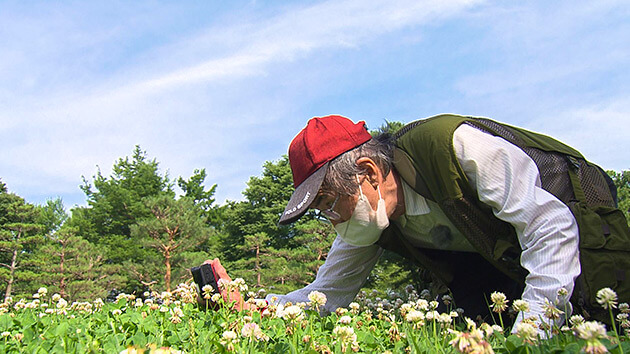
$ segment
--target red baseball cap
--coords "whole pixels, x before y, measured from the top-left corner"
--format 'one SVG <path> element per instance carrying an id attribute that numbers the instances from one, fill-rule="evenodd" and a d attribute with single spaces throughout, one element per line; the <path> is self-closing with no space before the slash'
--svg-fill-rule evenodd
<path id="1" fill-rule="evenodd" d="M 289 160 L 292 171 L 295 190 L 290 199 L 280 219 L 279 224 L 286 224 L 294 222 L 305 213 L 317 194 L 326 174 L 329 161 L 342 154 L 370 140 L 371 136 L 367 130 L 364 120 L 354 124 L 350 119 L 337 115 L 330 115 L 323 117 L 315 117 L 309 120 L 306 127 L 300 131 L 292 141 L 289 148 Z"/>

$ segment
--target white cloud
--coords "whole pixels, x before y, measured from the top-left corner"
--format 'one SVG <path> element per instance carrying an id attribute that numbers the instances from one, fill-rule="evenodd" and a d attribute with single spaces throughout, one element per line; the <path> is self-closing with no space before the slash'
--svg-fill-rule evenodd
<path id="1" fill-rule="evenodd" d="M 630 169 L 630 162 L 626 150 L 630 144 L 630 114 L 630 97 L 625 97 L 612 100 L 593 105 L 587 105 L 563 112 L 556 112 L 546 118 L 540 118 L 531 122 L 532 127 L 540 131 L 544 131 L 580 151 L 586 159 L 599 165 L 603 168 L 618 171 Z"/>
<path id="2" fill-rule="evenodd" d="M 109 49 L 115 49 L 114 41 L 122 37 L 125 27 L 107 31 L 93 24 L 84 29 L 76 27 L 77 23 L 86 25 L 87 19 L 64 25 L 62 30 L 46 32 L 53 24 L 64 23 L 63 11 L 57 12 L 49 23 L 45 13 L 39 18 L 30 18 L 29 26 L 36 26 L 24 33 L 26 44 L 31 36 L 46 33 L 43 52 L 37 52 L 37 46 L 13 44 L 13 59 L 5 64 L 0 76 L 15 78 L 23 73 L 27 80 L 0 88 L 0 127 L 1 147 L 4 153 L 0 163 L 2 179 L 20 195 L 43 195 L 41 189 L 49 180 L 59 184 L 55 190 L 66 193 L 77 189 L 81 175 L 91 177 L 98 164 L 106 175 L 116 158 L 130 154 L 134 144 L 139 144 L 171 171 L 172 177 L 189 175 L 195 167 L 213 166 L 207 183 L 219 183 L 219 193 L 230 199 L 238 198 L 248 177 L 259 172 L 262 161 L 279 157 L 276 150 L 268 155 L 249 147 L 282 135 L 269 129 L 293 128 L 294 123 L 277 122 L 300 102 L 277 102 L 260 91 L 248 101 L 273 108 L 274 114 L 260 114 L 261 105 L 243 105 L 238 96 L 253 78 L 266 78 L 269 66 L 301 60 L 324 50 L 341 50 L 358 47 L 385 33 L 440 20 L 459 13 L 478 2 L 474 1 L 353 1 L 325 1 L 308 7 L 293 6 L 275 16 L 225 27 L 224 23 L 211 27 L 197 37 L 179 39 L 174 43 L 148 50 L 130 62 L 111 62 L 94 55 L 101 54 L 99 39 Z M 63 57 L 76 55 L 89 48 L 89 56 L 72 58 L 70 66 L 63 66 Z M 30 56 L 27 66 L 20 66 L 18 58 Z M 68 31 L 84 31 L 68 40 Z M 52 68 L 46 64 L 49 57 L 55 58 Z M 123 26 L 133 22 L 123 18 L 120 22 Z M 22 22 L 12 22 L 15 26 L 25 29 Z M 208 41 L 203 48 L 194 45 Z M 114 70 L 104 68 L 108 65 L 114 65 Z M 288 141 L 273 143 L 287 145 Z"/>

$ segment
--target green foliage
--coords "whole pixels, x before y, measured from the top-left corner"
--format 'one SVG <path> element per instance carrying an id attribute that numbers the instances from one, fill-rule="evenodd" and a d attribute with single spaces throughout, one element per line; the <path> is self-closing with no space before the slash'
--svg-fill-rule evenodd
<path id="1" fill-rule="evenodd" d="M 40 282 L 45 285 L 52 291 L 59 293 L 63 297 L 73 300 L 84 300 L 107 296 L 108 290 L 120 286 L 123 279 L 119 274 L 122 269 L 120 265 L 105 263 L 105 250 L 76 235 L 78 229 L 64 225 L 60 230 L 50 237 L 48 242 L 40 248 L 36 256 L 31 259 L 29 263 L 41 270 L 38 277 Z"/>
<path id="2" fill-rule="evenodd" d="M 65 209 L 63 202 L 61 198 L 47 200 L 45 204 L 41 206 L 38 206 L 39 212 L 38 223 L 43 225 L 45 234 L 50 234 L 55 232 L 65 223 L 69 216 Z"/>
<path id="3" fill-rule="evenodd" d="M 141 220 L 151 217 L 151 211 L 144 201 L 148 198 L 163 196 L 174 198 L 173 186 L 167 174 L 160 175 L 159 164 L 155 159 L 148 160 L 146 152 L 136 145 L 131 157 L 120 158 L 112 168 L 111 177 L 104 177 L 100 171 L 93 177 L 93 186 L 84 177 L 84 184 L 80 187 L 86 195 L 89 208 L 80 207 L 73 209 L 69 225 L 78 227 L 78 234 L 87 240 L 106 250 L 106 262 L 121 265 L 127 270 L 125 283 L 121 287 L 129 292 L 145 290 L 147 284 L 155 280 L 156 268 L 154 264 L 160 260 L 159 253 L 150 248 L 143 247 L 144 241 L 139 235 L 131 236 L 131 227 Z"/>
<path id="4" fill-rule="evenodd" d="M 579 321 L 566 324 L 567 330 L 562 331 L 556 325 L 542 326 L 540 330 L 526 331 L 520 328 L 513 335 L 508 328 L 467 320 L 452 312 L 437 312 L 434 307 L 440 304 L 413 297 L 390 299 L 401 305 L 393 307 L 375 298 L 361 298 L 347 308 L 341 309 L 325 317 L 320 317 L 315 301 L 297 305 L 258 307 L 259 302 L 254 299 L 247 300 L 251 309 L 240 312 L 233 309 L 233 305 L 220 298 L 214 311 L 202 311 L 195 304 L 196 290 L 191 285 L 182 284 L 172 294 L 154 292 L 144 301 L 132 295 L 120 294 L 115 301 L 105 303 L 100 299 L 70 304 L 57 294 L 53 295 L 45 288 L 39 289 L 32 301 L 6 302 L 0 304 L 0 353 L 76 353 L 80 352 L 133 353 L 145 351 L 145 353 L 346 353 L 354 352 L 375 353 L 494 353 L 579 353 L 628 352 L 630 345 L 628 334 L 605 329 L 600 323 Z M 319 297 L 319 304 L 325 303 L 325 298 Z M 620 324 L 627 323 L 628 319 L 619 319 Z"/>
<path id="5" fill-rule="evenodd" d="M 195 169 L 192 176 L 187 181 L 180 176 L 177 181 L 178 185 L 182 190 L 185 193 L 184 196 L 194 201 L 194 204 L 202 210 L 202 214 L 210 225 L 215 225 L 220 224 L 220 214 L 218 209 L 213 205 L 215 201 L 214 196 L 217 188 L 217 184 L 212 185 L 208 190 L 205 190 L 205 186 L 203 184 L 207 176 L 205 169 Z"/>
<path id="6" fill-rule="evenodd" d="M 161 263 L 165 265 L 164 278 L 164 286 L 169 292 L 171 288 L 172 267 L 176 266 L 182 252 L 190 251 L 208 239 L 213 231 L 207 226 L 202 217 L 203 210 L 199 204 L 195 204 L 195 200 L 188 197 L 183 197 L 177 200 L 167 195 L 161 195 L 143 200 L 150 211 L 151 215 L 140 220 L 135 224 L 131 226 L 131 234 L 134 239 L 142 240 L 144 246 L 158 251 L 162 258 Z"/>
<path id="7" fill-rule="evenodd" d="M 96 233 L 100 237 L 111 235 L 122 235 L 126 237 L 130 237 L 130 226 L 139 219 L 150 216 L 150 212 L 143 201 L 144 198 L 166 194 L 173 196 L 172 184 L 169 179 L 168 175 L 160 175 L 156 159 L 147 160 L 146 152 L 136 146 L 131 158 L 119 159 L 112 169 L 112 175 L 108 178 L 103 176 L 100 170 L 93 178 L 93 186 L 84 177 L 84 184 L 80 187 L 86 195 L 89 208 L 88 213 Z M 99 240 L 89 240 L 94 242 Z"/>
<path id="8" fill-rule="evenodd" d="M 33 271 L 22 264 L 32 256 L 44 239 L 41 233 L 45 226 L 37 223 L 39 217 L 38 212 L 34 205 L 25 202 L 23 198 L 8 192 L 4 188 L 0 195 L 0 268 L 0 276 L 4 289 L 4 297 L 10 297 L 16 291 L 21 292 L 30 290 L 29 282 L 33 276 Z"/>
<path id="9" fill-rule="evenodd" d="M 617 189 L 618 205 L 619 209 L 623 212 L 627 219 L 630 223 L 630 170 L 626 170 L 619 172 L 609 170 L 607 173 L 612 179 Z"/>
<path id="10" fill-rule="evenodd" d="M 292 225 L 278 225 L 278 221 L 293 191 L 292 176 L 287 155 L 280 160 L 264 164 L 261 177 L 251 177 L 244 192 L 245 201 L 228 203 L 224 213 L 225 225 L 221 239 L 222 260 L 231 273 L 261 287 L 266 287 L 277 292 L 285 292 L 300 288 L 312 281 L 318 268 L 324 262 L 327 251 L 335 237 L 329 224 L 316 221 L 310 213 Z"/>
<path id="11" fill-rule="evenodd" d="M 386 119 L 384 124 L 383 124 L 378 128 L 374 130 L 371 130 L 370 133 L 373 137 L 382 134 L 394 134 L 403 127 L 405 126 L 405 124 L 401 122 L 397 121 L 387 121 Z"/>

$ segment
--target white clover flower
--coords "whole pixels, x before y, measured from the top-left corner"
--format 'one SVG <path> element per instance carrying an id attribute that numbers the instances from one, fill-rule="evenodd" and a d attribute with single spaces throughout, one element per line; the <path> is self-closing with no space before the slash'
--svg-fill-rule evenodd
<path id="1" fill-rule="evenodd" d="M 495 330 L 492 326 L 487 323 L 483 322 L 478 328 L 484 332 L 486 337 L 487 337 L 491 336 L 494 332 Z"/>
<path id="2" fill-rule="evenodd" d="M 349 311 L 345 308 L 337 308 L 335 311 L 335 312 L 338 316 L 342 316 L 348 312 Z"/>
<path id="3" fill-rule="evenodd" d="M 159 311 L 163 313 L 169 312 L 169 308 L 166 306 L 160 306 Z"/>
<path id="4" fill-rule="evenodd" d="M 208 284 L 209 285 L 205 285 L 202 287 L 203 297 L 203 298 L 207 300 L 211 299 L 214 290 L 212 286 Z"/>
<path id="5" fill-rule="evenodd" d="M 423 311 L 428 311 L 429 309 L 429 304 L 427 300 L 425 299 L 418 299 L 416 302 L 416 308 Z"/>
<path id="6" fill-rule="evenodd" d="M 248 288 L 243 278 L 237 278 L 233 280 L 232 284 L 239 289 L 239 291 L 243 293 L 247 292 Z"/>
<path id="7" fill-rule="evenodd" d="M 479 329 L 473 328 L 469 333 L 456 331 L 456 330 L 449 329 L 448 332 L 455 335 L 455 338 L 448 343 L 455 348 L 458 352 L 463 353 L 493 353 L 492 347 L 484 340 L 483 336 L 483 332 Z"/>
<path id="8" fill-rule="evenodd" d="M 432 321 L 437 319 L 439 316 L 440 315 L 439 312 L 435 311 L 429 311 L 425 314 L 425 318 L 429 321 Z"/>
<path id="9" fill-rule="evenodd" d="M 251 322 L 244 325 L 241 331 L 241 335 L 244 337 L 249 338 L 254 338 L 258 340 L 268 341 L 269 337 L 264 334 L 258 324 L 254 323 L 255 322 Z"/>
<path id="10" fill-rule="evenodd" d="M 516 325 L 516 335 L 521 338 L 527 343 L 531 343 L 535 342 L 538 338 L 538 332 L 537 328 L 530 323 L 526 322 L 521 322 Z"/>
<path id="11" fill-rule="evenodd" d="M 221 297 L 222 296 L 218 293 L 214 293 L 216 294 L 212 295 L 211 300 L 212 302 L 216 302 L 220 301 Z"/>
<path id="12" fill-rule="evenodd" d="M 596 321 L 587 321 L 580 324 L 575 327 L 575 332 L 577 336 L 588 341 L 597 339 L 606 338 L 606 330 L 603 324 Z"/>
<path id="13" fill-rule="evenodd" d="M 121 313 L 123 312 L 119 309 L 113 309 L 111 313 L 116 316 L 117 315 L 123 314 Z"/>
<path id="14" fill-rule="evenodd" d="M 40 295 L 39 293 L 36 293 L 32 295 L 32 298 L 35 299 L 39 299 Z"/>
<path id="15" fill-rule="evenodd" d="M 176 316 L 175 314 L 171 314 L 171 317 L 169 319 L 170 322 L 174 324 L 178 324 L 182 322 L 182 320 L 180 316 Z"/>
<path id="16" fill-rule="evenodd" d="M 605 309 L 609 309 L 616 308 L 617 304 L 617 293 L 610 288 L 603 288 L 598 291 L 596 295 L 598 303 Z"/>
<path id="17" fill-rule="evenodd" d="M 545 299 L 545 303 L 543 306 L 544 312 L 544 316 L 549 319 L 554 320 L 555 320 L 559 319 L 564 312 L 559 309 L 552 303 L 547 299 Z"/>
<path id="18" fill-rule="evenodd" d="M 234 343 L 238 342 L 238 340 L 236 332 L 229 330 L 231 331 L 225 331 L 222 335 L 222 339 L 220 342 L 227 350 L 228 351 L 233 351 L 235 350 Z"/>
<path id="19" fill-rule="evenodd" d="M 568 294 L 568 290 L 566 288 L 562 287 L 557 291 L 557 296 L 560 298 L 566 297 Z"/>
<path id="20" fill-rule="evenodd" d="M 447 294 L 442 296 L 442 302 L 446 305 L 450 305 L 453 300 L 453 298 L 449 295 Z"/>
<path id="21" fill-rule="evenodd" d="M 65 299 L 61 298 L 60 298 L 56 305 L 57 308 L 62 309 L 66 307 L 67 305 L 67 301 Z"/>
<path id="22" fill-rule="evenodd" d="M 174 307 L 171 311 L 175 316 L 182 317 L 185 315 L 180 307 Z"/>
<path id="23" fill-rule="evenodd" d="M 570 317 L 569 322 L 574 326 L 580 325 L 581 324 L 585 322 L 585 319 L 580 315 L 574 315 Z"/>
<path id="24" fill-rule="evenodd" d="M 10 332 L 6 331 L 5 331 L 1 333 L 0 336 L 5 337 L 6 337 L 10 336 Z"/>
<path id="25" fill-rule="evenodd" d="M 233 341 L 237 339 L 237 334 L 233 331 L 226 331 L 222 334 L 222 338 L 229 341 Z"/>
<path id="26" fill-rule="evenodd" d="M 356 341 L 357 337 L 352 327 L 346 326 L 338 326 L 333 329 L 333 334 L 340 342 L 345 343 L 351 343 Z"/>
<path id="27" fill-rule="evenodd" d="M 413 309 L 413 308 L 412 304 L 409 303 L 405 303 L 401 305 L 399 310 L 401 315 L 402 316 L 404 317 L 409 311 Z"/>
<path id="28" fill-rule="evenodd" d="M 619 309 L 621 313 L 630 313 L 630 305 L 627 303 L 622 303 L 620 304 L 619 305 Z"/>
<path id="29" fill-rule="evenodd" d="M 225 279 L 222 278 L 217 281 L 217 284 L 220 289 L 224 289 L 224 290 L 228 287 L 231 282 Z"/>
<path id="30" fill-rule="evenodd" d="M 98 309 L 100 309 L 103 305 L 104 307 L 104 303 L 102 299 L 100 298 L 98 298 L 93 302 L 95 307 Z"/>
<path id="31" fill-rule="evenodd" d="M 356 302 L 352 302 L 349 304 L 349 308 L 353 311 L 358 312 L 360 309 L 360 305 Z"/>
<path id="32" fill-rule="evenodd" d="M 451 314 L 443 313 L 437 317 L 437 321 L 440 323 L 443 323 L 448 324 L 452 322 L 452 319 L 450 315 Z"/>
<path id="33" fill-rule="evenodd" d="M 524 300 L 520 299 L 513 301 L 512 307 L 515 311 L 520 312 L 528 312 L 530 311 L 530 307 L 528 302 Z"/>
<path id="34" fill-rule="evenodd" d="M 429 308 L 432 310 L 434 310 L 438 308 L 439 304 L 439 302 L 434 300 L 434 301 L 429 302 Z"/>
<path id="35" fill-rule="evenodd" d="M 46 295 L 48 291 L 47 288 L 43 287 L 40 287 L 38 290 L 38 294 L 40 294 L 40 296 L 44 296 Z"/>
<path id="36" fill-rule="evenodd" d="M 278 317 L 292 321 L 301 320 L 303 317 L 303 313 L 302 309 L 298 306 L 294 305 L 290 305 L 283 309 L 280 316 Z"/>
<path id="37" fill-rule="evenodd" d="M 507 304 L 509 301 L 504 293 L 498 292 L 494 291 L 496 292 L 491 293 L 490 297 L 493 304 L 491 306 L 494 312 L 500 313 L 506 310 L 507 308 Z"/>
<path id="38" fill-rule="evenodd" d="M 464 320 L 466 322 L 467 328 L 468 330 L 476 328 L 476 323 L 471 319 L 467 317 L 465 317 Z"/>
<path id="39" fill-rule="evenodd" d="M 338 321 L 340 324 L 347 325 L 351 323 L 352 322 L 352 318 L 346 314 L 338 319 Z"/>
<path id="40" fill-rule="evenodd" d="M 327 298 L 325 294 L 321 292 L 317 291 L 313 291 L 308 294 L 308 299 L 310 300 L 311 304 L 317 308 L 318 308 L 325 305 L 327 301 Z"/>

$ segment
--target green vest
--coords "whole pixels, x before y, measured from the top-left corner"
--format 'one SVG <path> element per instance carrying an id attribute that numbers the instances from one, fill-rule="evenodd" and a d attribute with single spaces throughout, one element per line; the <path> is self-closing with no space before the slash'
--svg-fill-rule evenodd
<path id="1" fill-rule="evenodd" d="M 456 157 L 453 146 L 453 132 L 462 124 L 469 124 L 493 135 L 501 137 L 520 148 L 533 159 L 539 170 L 542 187 L 568 205 L 576 218 L 580 232 L 580 259 L 583 271 L 576 284 L 573 297 L 581 307 L 592 307 L 597 305 L 593 295 L 604 285 L 613 288 L 624 301 L 630 300 L 630 233 L 623 214 L 616 208 L 616 191 L 609 178 L 599 167 L 586 161 L 580 153 L 550 137 L 482 118 L 477 118 L 454 115 L 441 115 L 410 123 L 397 133 L 395 138 L 394 169 L 411 187 L 426 198 L 435 201 L 458 229 L 484 258 L 512 279 L 523 282 L 527 273 L 520 265 L 520 247 L 513 227 L 495 217 L 490 207 L 479 201 Z M 402 235 L 393 222 L 383 233 L 378 242 L 380 246 L 414 260 L 446 286 L 451 282 L 453 269 L 434 250 L 414 248 Z M 607 263 L 605 267 L 597 266 L 598 273 L 589 275 L 591 265 Z M 616 254 L 602 253 L 602 249 L 610 251 Z M 598 274 L 606 271 L 610 274 Z"/>

